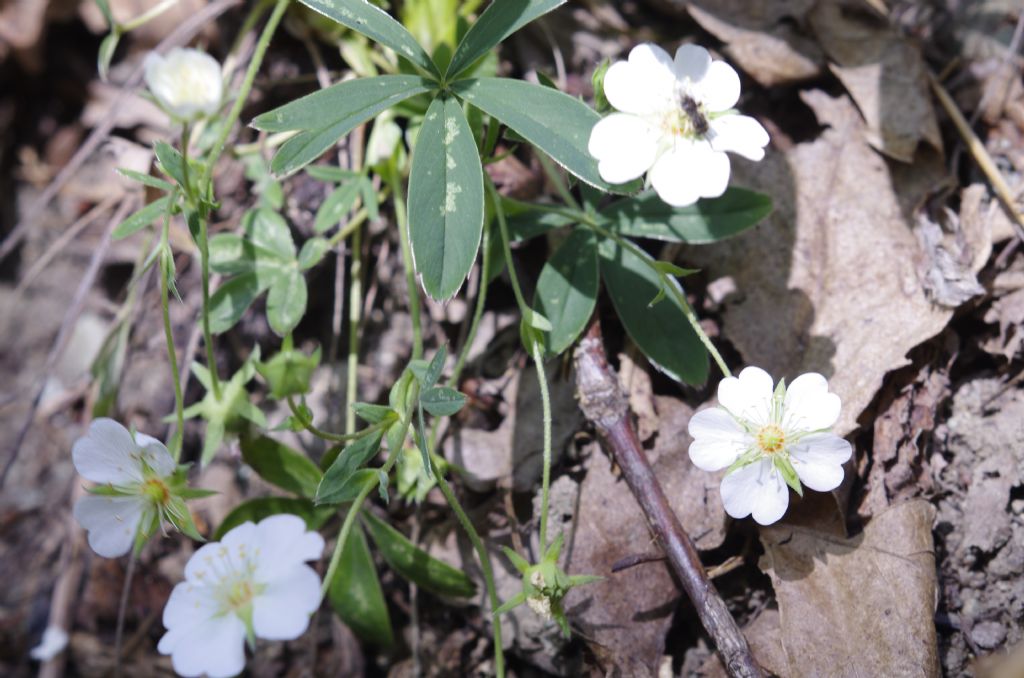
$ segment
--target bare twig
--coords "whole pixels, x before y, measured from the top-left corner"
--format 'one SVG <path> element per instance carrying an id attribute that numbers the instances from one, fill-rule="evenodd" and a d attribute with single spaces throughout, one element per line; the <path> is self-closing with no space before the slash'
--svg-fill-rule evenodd
<path id="1" fill-rule="evenodd" d="M 89 265 L 78 287 L 66 313 L 51 348 L 39 379 L 38 384 L 28 412 L 10 453 L 0 474 L 0 488 L 2 488 L 11 469 L 15 463 L 41 402 L 47 380 L 64 350 L 83 308 L 86 295 L 93 284 L 109 247 L 113 230 L 127 215 L 134 202 L 130 199 L 124 199 L 108 224 L 102 240 L 95 250 Z"/>
<path id="2" fill-rule="evenodd" d="M 669 505 L 666 497 L 640 444 L 634 427 L 628 415 L 628 403 L 616 376 L 608 364 L 598 322 L 594 321 L 575 353 L 577 389 L 581 409 L 614 457 L 676 575 L 693 604 L 701 621 L 718 650 L 728 673 L 735 678 L 763 677 L 763 671 L 751 654 L 747 641 L 706 573 L 692 542 Z"/>
<path id="3" fill-rule="evenodd" d="M 115 125 L 117 111 L 123 108 L 128 99 L 142 82 L 144 75 L 144 65 L 140 62 L 130 76 L 112 104 L 109 112 L 95 128 L 70 160 L 25 211 L 24 215 L 0 246 L 0 262 L 10 254 L 21 241 L 30 226 L 35 223 L 44 210 L 109 134 Z M 162 53 L 173 47 L 186 43 L 208 23 L 231 8 L 241 3 L 241 0 L 219 0 L 204 7 L 181 23 L 175 30 L 157 45 L 155 51 Z"/>

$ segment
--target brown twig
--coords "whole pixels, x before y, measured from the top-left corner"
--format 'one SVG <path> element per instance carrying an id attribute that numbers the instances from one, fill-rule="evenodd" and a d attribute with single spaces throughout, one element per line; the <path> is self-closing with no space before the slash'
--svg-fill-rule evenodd
<path id="1" fill-rule="evenodd" d="M 672 510 L 639 442 L 635 429 L 628 415 L 628 403 L 616 376 L 608 364 L 598 322 L 595 320 L 575 351 L 577 391 L 581 409 L 614 457 L 676 575 L 693 604 L 701 621 L 718 650 L 728 673 L 735 678 L 761 677 L 764 673 L 752 655 L 746 640 L 708 576 L 690 539 Z"/>

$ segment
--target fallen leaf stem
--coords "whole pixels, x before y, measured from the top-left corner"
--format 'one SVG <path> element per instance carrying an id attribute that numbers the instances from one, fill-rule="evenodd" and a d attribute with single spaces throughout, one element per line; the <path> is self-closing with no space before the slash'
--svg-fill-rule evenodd
<path id="1" fill-rule="evenodd" d="M 672 510 L 661 486 L 641 446 L 628 412 L 628 402 L 616 375 L 608 364 L 599 323 L 595 320 L 575 351 L 577 391 L 581 409 L 613 456 L 674 572 L 692 603 L 703 625 L 717 648 L 729 675 L 735 678 L 751 678 L 763 676 L 763 671 L 752 655 L 747 641 L 708 576 L 692 542 Z"/>

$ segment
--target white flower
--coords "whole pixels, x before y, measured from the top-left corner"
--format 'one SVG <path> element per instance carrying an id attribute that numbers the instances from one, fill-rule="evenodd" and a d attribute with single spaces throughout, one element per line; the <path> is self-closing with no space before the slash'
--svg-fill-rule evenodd
<path id="1" fill-rule="evenodd" d="M 44 662 L 51 660 L 62 652 L 68 644 L 69 637 L 65 630 L 57 626 L 50 625 L 45 630 L 39 644 L 31 649 L 29 654 L 31 658 L 37 661 Z"/>
<path id="2" fill-rule="evenodd" d="M 93 421 L 86 436 L 78 439 L 72 449 L 73 463 L 81 476 L 101 486 L 103 493 L 86 496 L 79 500 L 74 507 L 74 517 L 88 533 L 88 543 L 97 554 L 110 558 L 121 556 L 130 550 L 141 525 L 144 532 L 148 532 L 154 522 L 159 522 L 172 501 L 171 477 L 177 466 L 164 444 L 151 437 L 138 432 L 133 436 L 124 426 L 110 419 L 101 418 Z"/>
<path id="3" fill-rule="evenodd" d="M 738 114 L 733 108 L 740 95 L 740 83 L 736 71 L 723 61 L 712 60 L 706 49 L 693 45 L 683 45 L 676 52 L 674 60 L 661 48 L 652 44 L 639 44 L 630 53 L 627 61 L 612 64 L 604 77 L 604 92 L 610 104 L 619 111 L 600 120 L 591 131 L 588 151 L 598 159 L 600 176 L 609 183 L 623 183 L 637 178 L 649 171 L 649 180 L 662 200 L 676 207 L 690 205 L 700 198 L 720 196 L 728 186 L 730 162 L 725 152 L 733 152 L 755 161 L 762 159 L 769 140 L 767 132 L 754 118 Z"/>
<path id="4" fill-rule="evenodd" d="M 307 530 L 303 520 L 293 515 L 281 514 L 267 518 L 256 524 L 247 522 L 229 531 L 221 541 L 204 545 L 191 558 L 185 567 L 185 581 L 176 585 L 164 610 L 163 621 L 167 631 L 157 646 L 161 654 L 171 654 L 174 671 L 183 676 L 196 676 L 205 673 L 213 678 L 239 674 L 245 665 L 244 644 L 246 639 L 290 640 L 299 637 L 307 629 L 311 615 L 320 605 L 320 578 L 305 562 L 321 558 L 325 542 L 319 534 Z"/>
<path id="5" fill-rule="evenodd" d="M 216 113 L 222 101 L 223 85 L 220 65 L 214 58 L 199 50 L 188 48 L 176 48 L 169 51 L 165 57 L 154 52 L 147 55 L 145 62 L 145 80 L 148 87 L 159 103 L 168 113 L 183 120 L 189 120 Z"/>
<path id="6" fill-rule="evenodd" d="M 783 382 L 774 390 L 772 377 L 759 367 L 746 367 L 737 377 L 728 377 L 718 384 L 718 399 L 723 408 L 711 408 L 696 413 L 690 420 L 688 430 L 694 439 L 688 454 L 696 466 L 708 472 L 732 467 L 721 483 L 721 495 L 726 512 L 735 519 L 751 515 L 761 525 L 773 524 L 785 514 L 789 501 L 788 483 L 801 493 L 801 482 L 815 491 L 831 491 L 840 485 L 844 474 L 842 466 L 852 455 L 851 443 L 827 431 L 838 419 L 841 405 L 839 396 L 829 392 L 826 379 L 818 373 L 802 374 L 786 388 Z"/>

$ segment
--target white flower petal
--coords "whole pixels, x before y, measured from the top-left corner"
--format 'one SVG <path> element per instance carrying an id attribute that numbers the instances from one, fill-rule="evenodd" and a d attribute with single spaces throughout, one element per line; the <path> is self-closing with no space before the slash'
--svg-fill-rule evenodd
<path id="1" fill-rule="evenodd" d="M 588 150 L 599 162 L 599 171 L 602 178 L 610 183 L 622 183 L 641 177 L 653 164 L 657 153 L 657 134 L 646 121 L 636 116 L 622 113 L 614 113 L 597 122 L 591 133 Z"/>
<path id="2" fill-rule="evenodd" d="M 694 91 L 710 112 L 720 112 L 732 108 L 738 101 L 740 93 L 740 81 L 737 72 L 728 64 L 723 61 L 715 60 L 710 64 L 703 79 L 694 85 Z"/>
<path id="3" fill-rule="evenodd" d="M 705 48 L 695 45 L 687 44 L 679 47 L 676 51 L 673 66 L 675 77 L 684 84 L 687 80 L 693 83 L 701 81 L 705 76 L 712 61 L 709 53 Z"/>
<path id="4" fill-rule="evenodd" d="M 141 466 L 137 457 L 138 448 L 128 429 L 112 419 L 100 418 L 92 422 L 86 435 L 80 438 L 74 443 L 72 451 L 73 462 L 79 474 L 94 483 L 121 485 L 143 481 Z"/>
<path id="5" fill-rule="evenodd" d="M 779 472 L 775 469 L 770 460 L 763 460 L 746 466 L 731 473 L 723 479 L 720 490 L 724 508 L 729 515 L 738 519 L 752 515 L 755 521 L 762 525 L 769 525 L 779 520 L 787 511 L 789 499 L 789 490 Z"/>
<path id="6" fill-rule="evenodd" d="M 135 432 L 135 441 L 139 449 L 138 453 L 148 466 L 160 477 L 170 476 L 176 470 L 176 464 L 166 446 L 157 439 L 142 433 Z"/>
<path id="7" fill-rule="evenodd" d="M 191 557 L 186 564 L 184 572 L 186 581 L 197 586 L 215 586 L 220 573 L 227 561 L 230 550 L 221 542 L 209 542 L 200 547 Z"/>
<path id="8" fill-rule="evenodd" d="M 273 640 L 292 640 L 302 635 L 308 627 L 311 615 L 320 605 L 320 578 L 314 570 L 306 565 L 295 565 L 268 584 L 266 589 L 253 600 L 253 624 L 256 635 L 261 638 Z"/>
<path id="9" fill-rule="evenodd" d="M 754 161 L 762 160 L 765 154 L 764 149 L 770 141 L 767 131 L 757 120 L 749 116 L 730 114 L 726 114 L 709 122 L 711 131 L 709 138 L 712 146 L 715 150 L 723 152 L 732 152 Z"/>
<path id="10" fill-rule="evenodd" d="M 700 411 L 691 417 L 688 427 L 688 432 L 695 439 L 689 448 L 689 456 L 694 465 L 703 470 L 711 472 L 726 468 L 734 462 L 749 444 L 745 433 L 728 412 L 720 408 L 711 408 Z"/>
<path id="11" fill-rule="evenodd" d="M 108 558 L 115 558 L 126 554 L 132 547 L 137 530 L 147 505 L 146 501 L 141 497 L 113 497 L 97 495 L 89 495 L 80 499 L 75 505 L 73 512 L 75 518 L 82 527 L 87 530 L 89 546 L 99 555 Z"/>
<path id="12" fill-rule="evenodd" d="M 771 398 L 773 393 L 773 379 L 767 372 L 757 367 L 751 366 L 742 370 L 738 377 L 729 377 L 722 380 L 718 387 L 718 402 L 735 417 L 758 424 L 767 423 Z"/>
<path id="13" fill-rule="evenodd" d="M 30 657 L 36 661 L 45 662 L 51 660 L 62 652 L 67 645 L 69 638 L 67 633 L 63 628 L 53 625 L 49 625 L 44 631 L 39 644 L 32 648 L 29 653 Z"/>
<path id="14" fill-rule="evenodd" d="M 674 86 L 675 80 L 673 60 L 665 51 L 656 45 L 646 43 L 638 45 L 631 50 L 627 61 L 615 62 L 606 72 L 604 82 L 604 92 L 609 102 L 615 109 L 627 113 L 645 115 L 667 110 L 674 106 Z"/>
<path id="15" fill-rule="evenodd" d="M 159 641 L 158 650 L 163 654 L 170 654 L 175 672 L 182 676 L 191 677 L 205 674 L 212 678 L 228 678 L 241 672 L 245 666 L 244 643 L 246 633 L 244 623 L 232 613 L 211 618 L 196 624 L 169 630 Z"/>
<path id="16" fill-rule="evenodd" d="M 798 376 L 787 388 L 785 403 L 785 425 L 787 429 L 802 431 L 814 431 L 828 428 L 834 425 L 840 415 L 841 403 L 839 396 L 829 392 L 826 378 L 818 373 L 808 373 Z"/>
<path id="17" fill-rule="evenodd" d="M 694 141 L 685 139 L 677 139 L 673 148 L 662 154 L 651 169 L 649 177 L 652 185 L 662 200 L 676 208 L 692 204 L 702 197 L 716 197 L 722 194 L 727 186 L 730 170 L 728 157 L 723 153 L 719 153 L 712 150 L 709 143 L 703 140 Z"/>
<path id="18" fill-rule="evenodd" d="M 215 588 L 201 584 L 196 584 L 186 581 L 177 584 L 172 591 L 163 611 L 163 624 L 168 629 L 174 629 L 178 627 L 190 627 L 214 616 L 218 613 L 219 607 L 215 595 Z"/>
<path id="19" fill-rule="evenodd" d="M 293 567 L 307 561 L 317 561 L 322 556 L 325 544 L 323 539 L 318 533 L 308 530 L 304 521 L 299 517 L 288 514 L 280 514 L 263 519 L 257 526 L 259 558 L 255 575 L 260 582 L 271 582 L 278 577 L 288 575 Z"/>
<path id="20" fill-rule="evenodd" d="M 817 433 L 805 437 L 790 449 L 790 459 L 802 483 L 814 490 L 824 492 L 833 490 L 841 484 L 844 476 L 843 464 L 851 458 L 852 446 L 848 441 L 830 433 Z"/>

